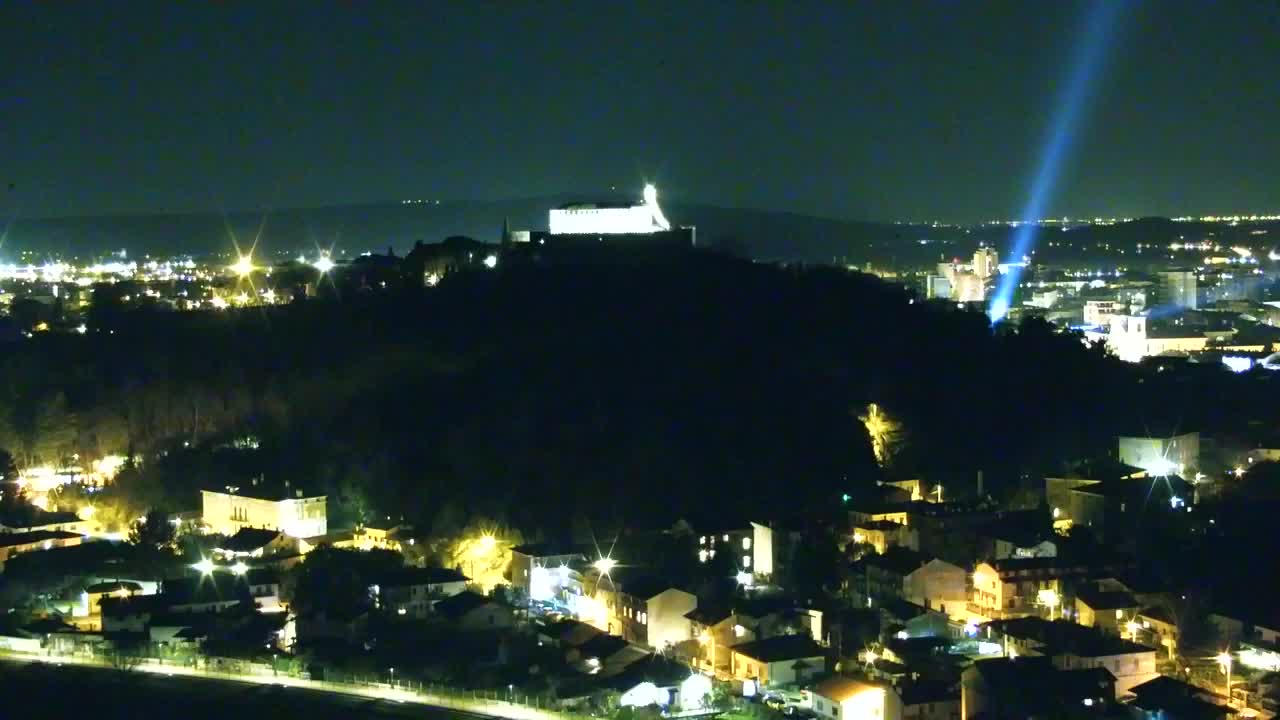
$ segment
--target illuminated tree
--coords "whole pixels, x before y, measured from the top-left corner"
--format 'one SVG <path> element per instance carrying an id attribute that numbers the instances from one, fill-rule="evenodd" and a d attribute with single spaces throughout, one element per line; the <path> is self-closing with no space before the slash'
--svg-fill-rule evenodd
<path id="1" fill-rule="evenodd" d="M 898 448 L 901 432 L 900 424 L 891 418 L 876 403 L 872 403 L 867 406 L 866 413 L 859 418 L 866 428 L 870 437 L 874 454 L 878 463 L 883 467 L 889 463 Z"/>

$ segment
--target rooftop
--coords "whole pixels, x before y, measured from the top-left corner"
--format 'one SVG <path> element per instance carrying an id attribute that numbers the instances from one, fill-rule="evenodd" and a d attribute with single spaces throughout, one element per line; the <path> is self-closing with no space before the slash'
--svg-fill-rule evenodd
<path id="1" fill-rule="evenodd" d="M 99 583 L 86 587 L 84 592 L 91 594 L 112 593 L 122 592 L 129 594 L 141 592 L 142 586 L 136 582 L 128 581 L 112 581 Z"/>
<path id="2" fill-rule="evenodd" d="M 983 626 L 995 632 L 1013 637 L 1032 640 L 1041 646 L 1045 655 L 1074 655 L 1080 657 L 1099 657 L 1154 652 L 1153 648 L 1105 634 L 1096 629 L 1087 627 L 1063 620 L 1051 621 L 1036 617 L 1023 617 L 1014 619 L 992 621 Z"/>
<path id="3" fill-rule="evenodd" d="M 883 692 L 884 688 L 879 686 L 837 675 L 822 681 L 812 688 L 812 694 L 829 699 L 838 703 L 842 703 L 864 693 L 878 691 Z"/>
<path id="4" fill-rule="evenodd" d="M 437 601 L 434 606 L 435 613 L 448 618 L 459 618 L 475 609 L 496 602 L 490 598 L 471 591 L 465 591 Z"/>
<path id="5" fill-rule="evenodd" d="M 861 561 L 866 565 L 897 574 L 905 576 L 917 570 L 935 558 L 902 546 L 896 546 L 888 549 L 884 554 L 869 554 Z"/>
<path id="6" fill-rule="evenodd" d="M 251 498 L 273 501 L 307 498 L 308 499 L 325 497 L 324 493 L 312 492 L 305 488 L 296 486 L 287 481 L 281 482 L 271 482 L 256 478 L 243 481 L 237 485 L 233 485 L 236 491 L 230 492 L 227 486 L 212 487 L 204 488 L 205 492 L 227 495 L 228 494 Z"/>
<path id="7" fill-rule="evenodd" d="M 987 683 L 991 688 L 1007 699 L 1011 695 L 1018 705 L 1024 707 L 1054 708 L 1064 699 L 1076 701 L 1082 698 L 1108 697 L 1112 696 L 1115 677 L 1104 668 L 1096 668 L 1069 670 L 1059 670 L 1046 658 L 999 658 L 976 661 L 972 667 Z"/>
<path id="8" fill-rule="evenodd" d="M 519 545 L 512 548 L 512 553 L 518 553 L 532 557 L 554 557 L 574 555 L 586 556 L 586 546 L 568 543 L 543 542 Z"/>
<path id="9" fill-rule="evenodd" d="M 435 567 L 405 567 L 382 579 L 380 584 L 385 587 L 402 587 L 420 585 L 432 585 L 448 583 L 466 582 L 470 579 L 458 570 Z"/>
<path id="10" fill-rule="evenodd" d="M 43 542 L 43 541 L 62 540 L 85 537 L 79 534 L 65 531 L 36 530 L 22 533 L 0 533 L 0 547 L 12 547 Z"/>
<path id="11" fill-rule="evenodd" d="M 1076 598 L 1090 608 L 1094 610 L 1111 610 L 1135 608 L 1139 605 L 1135 598 L 1127 592 L 1119 591 L 1103 591 L 1095 585 L 1088 584 L 1079 587 L 1076 591 Z"/>
<path id="12" fill-rule="evenodd" d="M 219 549 L 227 552 L 242 553 L 250 553 L 263 548 L 281 536 L 280 531 L 254 528 L 242 528 L 219 545 Z"/>
<path id="13" fill-rule="evenodd" d="M 810 635 L 782 635 L 744 643 L 732 646 L 732 651 L 762 662 L 774 662 L 797 659 L 825 656 L 825 650 L 814 641 Z"/>

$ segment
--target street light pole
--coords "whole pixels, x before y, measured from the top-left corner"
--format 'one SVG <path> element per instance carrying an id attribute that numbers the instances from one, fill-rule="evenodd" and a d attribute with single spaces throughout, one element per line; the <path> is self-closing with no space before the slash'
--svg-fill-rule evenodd
<path id="1" fill-rule="evenodd" d="M 1221 653 L 1215 658 L 1224 669 L 1226 676 L 1226 690 L 1228 707 L 1232 707 L 1233 701 L 1231 689 L 1231 682 L 1233 659 L 1228 648 Z"/>

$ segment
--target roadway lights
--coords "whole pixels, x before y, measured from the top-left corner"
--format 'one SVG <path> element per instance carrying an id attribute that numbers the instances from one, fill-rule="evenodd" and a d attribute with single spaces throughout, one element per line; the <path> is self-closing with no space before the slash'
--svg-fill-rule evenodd
<path id="1" fill-rule="evenodd" d="M 231 566 L 232 572 L 236 575 L 244 575 L 249 568 L 243 561 L 240 561 Z"/>
<path id="2" fill-rule="evenodd" d="M 617 566 L 617 561 L 609 557 L 601 557 L 594 562 L 593 566 L 596 570 L 605 575 L 609 574 L 611 570 Z"/>
<path id="3" fill-rule="evenodd" d="M 327 274 L 334 268 L 335 264 L 328 255 L 322 254 L 312 265 L 316 270 L 322 274 Z"/>
<path id="4" fill-rule="evenodd" d="M 202 560 L 192 565 L 192 568 L 198 571 L 203 575 L 211 575 L 215 568 L 215 564 L 209 558 L 203 558 Z"/>

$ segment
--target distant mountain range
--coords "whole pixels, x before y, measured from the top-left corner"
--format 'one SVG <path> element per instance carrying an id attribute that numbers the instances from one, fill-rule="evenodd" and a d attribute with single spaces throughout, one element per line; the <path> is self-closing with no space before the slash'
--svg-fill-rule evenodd
<path id="1" fill-rule="evenodd" d="M 545 229 L 549 209 L 581 197 L 566 195 L 492 202 L 412 203 L 397 202 L 255 212 L 167 214 L 15 219 L 9 226 L 0 257 L 12 263 L 25 250 L 50 257 L 91 257 L 126 248 L 131 255 L 231 254 L 236 245 L 247 250 L 258 237 L 256 255 L 294 254 L 332 248 L 352 254 L 369 251 L 405 253 L 416 241 L 437 242 L 454 234 L 489 242 L 499 241 L 504 220 L 514 229 Z M 1013 231 L 1004 227 L 941 227 L 858 222 L 782 212 L 663 202 L 664 210 L 673 223 L 696 226 L 698 244 L 761 260 L 819 263 L 874 264 L 879 267 L 917 267 L 948 258 L 969 256 L 980 243 L 996 246 L 1003 261 Z M 1153 252 L 1140 259 L 1102 246 L 1131 247 L 1139 241 L 1156 245 L 1205 240 L 1264 248 L 1280 235 L 1280 222 L 1230 227 L 1222 224 L 1178 223 L 1162 219 L 1144 219 L 1118 225 L 1043 230 L 1037 260 L 1056 262 L 1132 262 L 1159 259 Z M 1069 244 L 1048 245 L 1050 239 L 1071 239 Z"/>

